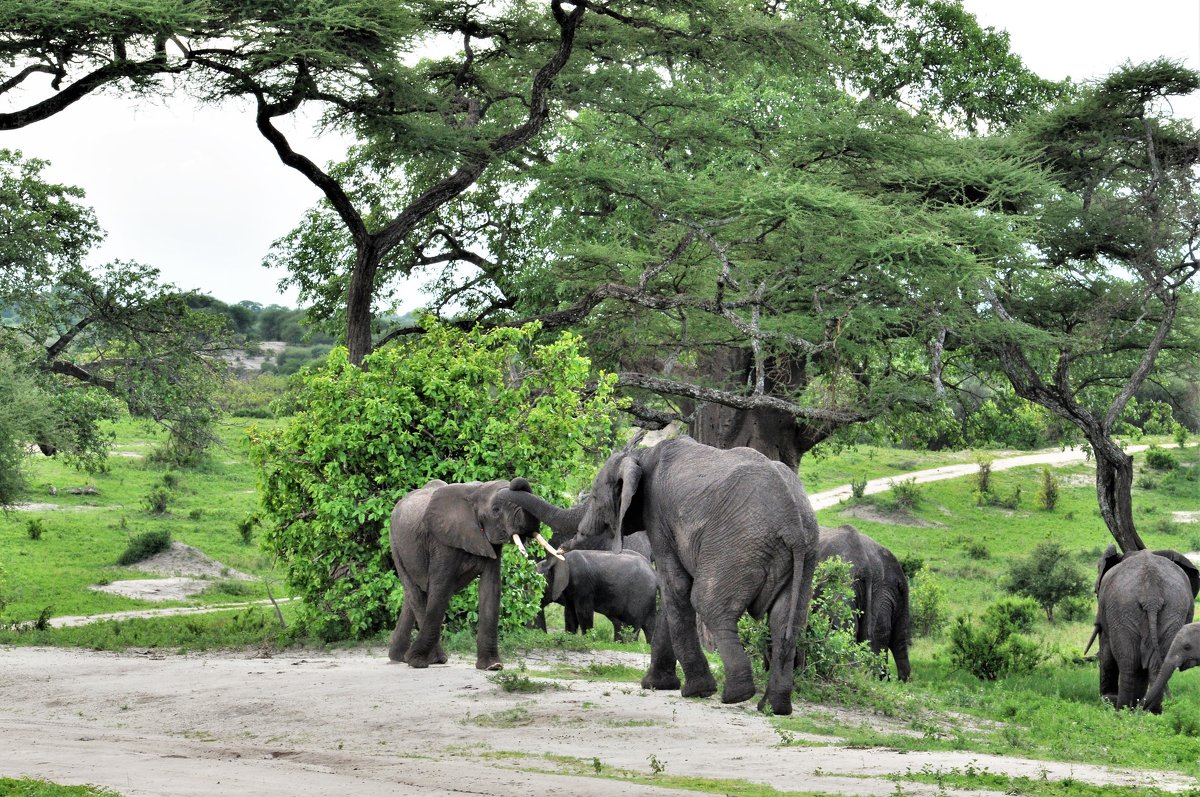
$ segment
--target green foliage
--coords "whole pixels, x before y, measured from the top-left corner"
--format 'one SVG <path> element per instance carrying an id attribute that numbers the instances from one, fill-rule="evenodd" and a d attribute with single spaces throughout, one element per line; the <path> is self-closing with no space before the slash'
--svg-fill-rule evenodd
<path id="1" fill-rule="evenodd" d="M 898 557 L 901 567 L 907 579 L 911 582 L 916 576 L 925 566 L 925 558 L 916 553 L 909 552 L 902 554 Z"/>
<path id="2" fill-rule="evenodd" d="M 916 635 L 924 637 L 936 636 L 947 619 L 947 606 L 946 589 L 928 569 L 922 568 L 910 577 L 910 618 L 911 626 Z"/>
<path id="3" fill-rule="evenodd" d="M 999 448 L 1034 449 L 1047 443 L 1047 413 L 1043 408 L 1015 396 L 1009 390 L 985 401 L 967 415 L 967 440 L 972 445 Z"/>
<path id="4" fill-rule="evenodd" d="M 871 652 L 869 644 L 856 642 L 852 565 L 836 556 L 819 563 L 814 575 L 814 589 L 808 625 L 801 642 L 805 657 L 804 667 L 797 670 L 797 677 L 807 680 L 818 680 L 826 682 L 847 682 L 854 671 L 880 672 L 884 669 L 884 658 Z"/>
<path id="5" fill-rule="evenodd" d="M 921 502 L 921 490 L 916 481 L 915 477 L 906 479 L 889 481 L 893 499 L 897 508 L 908 510 L 917 508 Z"/>
<path id="6" fill-rule="evenodd" d="M 39 779 L 29 778 L 0 778 L 0 793 L 9 797 L 121 797 L 118 792 L 106 788 L 89 785 L 66 786 Z"/>
<path id="7" fill-rule="evenodd" d="M 142 561 L 168 549 L 171 545 L 171 536 L 169 531 L 163 530 L 152 530 L 134 536 L 129 542 L 126 548 L 117 559 L 117 564 L 123 566 Z"/>
<path id="8" fill-rule="evenodd" d="M 1011 593 L 1031 598 L 1041 605 L 1049 621 L 1054 621 L 1054 607 L 1064 599 L 1086 595 L 1090 587 L 1088 579 L 1072 562 L 1070 556 L 1063 546 L 1056 542 L 1045 542 L 1037 545 L 1029 556 L 1017 559 L 1010 565 L 1004 587 Z"/>
<path id="9" fill-rule="evenodd" d="M 286 396 L 288 378 L 261 372 L 241 375 L 230 381 L 222 395 L 222 405 L 226 412 L 236 417 L 265 419 L 275 417 L 274 403 Z"/>
<path id="10" fill-rule="evenodd" d="M 1025 611 L 1018 602 L 1012 602 L 1005 608 L 988 607 L 980 624 L 973 623 L 970 615 L 956 618 L 950 632 L 950 659 L 954 667 L 965 670 L 981 680 L 993 681 L 1002 676 L 1029 673 L 1045 659 L 1035 642 L 1026 637 L 1018 630 L 1026 620 Z"/>
<path id="11" fill-rule="evenodd" d="M 989 457 L 984 456 L 977 459 L 978 470 L 976 476 L 976 493 L 987 494 L 991 492 L 991 471 L 993 460 Z"/>
<path id="12" fill-rule="evenodd" d="M 0 404 L 0 506 L 15 503 L 26 486 L 26 445 L 37 440 L 41 431 L 53 424 L 48 398 L 31 375 L 4 351 L 0 349 L 0 394 L 4 397 Z"/>
<path id="13" fill-rule="evenodd" d="M 1045 511 L 1052 512 L 1056 507 L 1058 502 L 1059 488 L 1058 480 L 1048 465 L 1042 469 L 1037 498 L 1039 507 Z"/>
<path id="14" fill-rule="evenodd" d="M 1170 471 L 1176 469 L 1179 463 L 1175 456 L 1168 451 L 1152 445 L 1144 452 L 1146 465 L 1153 470 L 1158 471 Z"/>
<path id="15" fill-rule="evenodd" d="M 276 430 L 253 431 L 252 458 L 260 470 L 264 546 L 282 559 L 294 591 L 306 599 L 306 618 L 320 634 L 366 636 L 394 623 L 401 592 L 387 553 L 386 523 L 396 499 L 436 477 L 454 483 L 528 477 L 542 496 L 557 496 L 583 486 L 583 475 L 612 437 L 613 405 L 610 376 L 593 382 L 578 338 L 567 334 L 542 344 L 535 343 L 536 326 L 464 333 L 429 323 L 425 335 L 375 352 L 359 368 L 349 363 L 345 349 L 334 350 L 326 366 L 303 374 L 291 403 L 296 413 Z M 522 625 L 537 612 L 539 583 L 532 562 L 505 552 L 501 605 L 503 627 Z M 468 596 L 457 598 L 450 611 L 459 626 L 473 623 L 477 604 Z"/>
<path id="16" fill-rule="evenodd" d="M 982 616 L 982 620 L 985 626 L 993 627 L 1007 633 L 1018 633 L 1027 634 L 1032 632 L 1038 619 L 1041 608 L 1037 602 L 1030 598 L 1006 598 L 998 601 L 987 607 Z"/>
<path id="17" fill-rule="evenodd" d="M 975 560 L 985 560 L 990 558 L 990 551 L 985 543 L 978 541 L 972 541 L 967 543 L 964 549 L 968 557 Z"/>
<path id="18" fill-rule="evenodd" d="M 864 478 L 857 479 L 851 479 L 850 483 L 851 489 L 851 494 L 852 498 L 858 500 L 864 497 L 868 479 Z"/>
<path id="19" fill-rule="evenodd" d="M 170 499 L 170 494 L 167 489 L 160 487 L 155 487 L 150 492 L 143 500 L 143 504 L 149 513 L 157 515 L 161 515 L 166 513 Z"/>
<path id="20" fill-rule="evenodd" d="M 40 518 L 30 518 L 26 524 L 26 529 L 29 539 L 34 540 L 40 540 L 45 530 L 43 522 Z"/>

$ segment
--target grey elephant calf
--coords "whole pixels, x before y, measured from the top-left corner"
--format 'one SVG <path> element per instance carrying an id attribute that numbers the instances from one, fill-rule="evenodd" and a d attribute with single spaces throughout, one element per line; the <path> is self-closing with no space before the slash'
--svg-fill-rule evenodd
<path id="1" fill-rule="evenodd" d="M 890 651 L 896 664 L 898 679 L 908 681 L 911 673 L 908 652 L 910 640 L 909 585 L 902 567 L 890 550 L 848 524 L 835 529 L 819 528 L 818 557 L 820 562 L 838 555 L 852 566 L 856 632 L 856 642 L 868 642 L 873 652 Z"/>
<path id="2" fill-rule="evenodd" d="M 1180 629 L 1193 620 L 1194 600 L 1200 587 L 1200 572 L 1184 555 L 1168 550 L 1119 553 L 1111 543 L 1098 562 L 1097 596 L 1098 607 L 1093 638 L 1099 637 L 1100 695 L 1118 708 L 1133 708 L 1146 694 L 1148 682 L 1159 679 L 1165 652 Z"/>
<path id="3" fill-rule="evenodd" d="M 594 550 L 572 550 L 566 552 L 562 561 L 549 557 L 538 565 L 538 570 L 548 581 L 543 597 L 543 607 L 552 602 L 564 605 L 564 617 L 567 631 L 585 633 L 592 628 L 594 612 L 605 616 L 614 624 L 614 641 L 619 641 L 622 625 L 633 626 L 635 638 L 639 630 L 643 632 L 647 641 L 651 642 L 656 617 L 657 577 L 647 558 L 635 552 L 614 553 Z"/>
<path id="4" fill-rule="evenodd" d="M 1200 665 L 1200 623 L 1189 623 L 1181 628 L 1176 634 L 1164 659 L 1157 676 L 1147 692 L 1143 705 L 1146 710 L 1155 713 L 1161 713 L 1163 697 L 1169 680 L 1176 670 L 1182 671 Z"/>

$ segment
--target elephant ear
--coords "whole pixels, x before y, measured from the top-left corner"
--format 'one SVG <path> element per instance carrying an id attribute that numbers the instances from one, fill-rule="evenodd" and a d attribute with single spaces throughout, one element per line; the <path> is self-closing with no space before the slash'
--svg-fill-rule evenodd
<path id="1" fill-rule="evenodd" d="M 548 586 L 550 590 L 550 601 L 557 601 L 569 584 L 570 578 L 570 569 L 567 561 L 560 561 L 556 559 L 551 559 L 552 563 L 550 568 L 551 572 L 551 579 Z"/>
<path id="2" fill-rule="evenodd" d="M 1169 559 L 1183 570 L 1189 581 L 1190 588 L 1195 599 L 1200 589 L 1200 570 L 1185 556 L 1173 550 L 1165 549 L 1153 551 L 1155 555 L 1161 556 Z"/>
<path id="3" fill-rule="evenodd" d="M 473 507 L 473 494 L 461 485 L 451 485 L 438 490 L 430 501 L 426 511 L 427 525 L 433 538 L 442 545 L 462 550 L 486 558 L 496 559 L 495 550 L 485 535 Z"/>
<path id="4" fill-rule="evenodd" d="M 1110 543 L 1104 552 L 1098 564 L 1098 575 L 1095 584 L 1094 591 L 1098 594 L 1101 583 L 1107 571 L 1122 561 L 1124 557 L 1118 550 L 1115 544 Z"/>
<path id="5" fill-rule="evenodd" d="M 636 457 L 626 456 L 621 464 L 620 479 L 621 486 L 616 526 L 618 535 L 622 536 L 644 530 L 645 524 L 642 516 L 641 483 L 643 471 Z"/>

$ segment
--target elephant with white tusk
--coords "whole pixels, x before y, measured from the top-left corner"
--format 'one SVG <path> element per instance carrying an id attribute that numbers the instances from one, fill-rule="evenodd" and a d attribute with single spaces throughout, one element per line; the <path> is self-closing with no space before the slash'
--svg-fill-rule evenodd
<path id="1" fill-rule="evenodd" d="M 406 495 L 396 504 L 391 517 L 390 540 L 393 563 L 404 587 L 403 606 L 389 645 L 389 658 L 419 668 L 448 660 L 439 640 L 451 596 L 479 577 L 479 596 L 476 667 L 483 670 L 502 669 L 497 640 L 499 615 L 501 546 L 511 541 L 527 556 L 523 540 L 534 539 L 550 551 L 550 545 L 538 533 L 539 521 L 514 503 L 500 499 L 500 492 L 530 492 L 530 485 L 524 478 L 452 485 L 437 479 Z M 415 640 L 412 636 L 414 625 L 419 629 Z"/>

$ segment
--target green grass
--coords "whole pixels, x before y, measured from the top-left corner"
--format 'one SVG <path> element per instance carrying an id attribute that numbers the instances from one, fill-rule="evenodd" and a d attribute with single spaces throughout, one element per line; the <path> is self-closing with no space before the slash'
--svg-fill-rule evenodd
<path id="1" fill-rule="evenodd" d="M 115 564 L 132 539 L 145 532 L 166 532 L 175 540 L 191 545 L 232 569 L 272 579 L 272 590 L 277 597 L 286 591 L 281 572 L 273 567 L 271 558 L 255 544 L 244 544 L 237 524 L 256 508 L 255 473 L 247 460 L 243 440 L 247 421 L 232 419 L 221 424 L 222 446 L 214 450 L 209 462 L 196 469 L 180 470 L 154 464 L 146 456 L 161 440 L 161 434 L 135 420 L 114 425 L 117 441 L 108 472 L 91 475 L 75 471 L 57 458 L 31 457 L 30 486 L 24 502 L 52 504 L 59 509 L 0 513 L 0 559 L 6 572 L 4 621 L 31 621 L 50 606 L 52 616 L 106 613 L 155 606 L 189 605 L 226 602 L 232 597 L 227 589 L 216 588 L 185 602 L 150 603 L 88 589 L 92 585 L 127 579 L 149 577 L 145 573 Z M 144 498 L 154 489 L 168 489 L 167 513 L 158 516 L 144 507 Z M 267 598 L 266 588 L 258 581 L 234 588 L 240 601 Z M 100 491 L 98 495 L 71 495 L 67 489 L 92 484 Z M 40 539 L 30 539 L 27 522 L 38 519 L 44 529 Z M 50 495 L 49 486 L 55 486 L 58 495 Z M 175 487 L 166 488 L 165 481 L 175 481 Z"/>
<path id="2" fill-rule="evenodd" d="M 105 788 L 88 785 L 74 786 L 64 786 L 41 780 L 26 778 L 17 779 L 7 778 L 0 778 L 0 795 L 7 797 L 119 797 L 119 793 Z"/>

